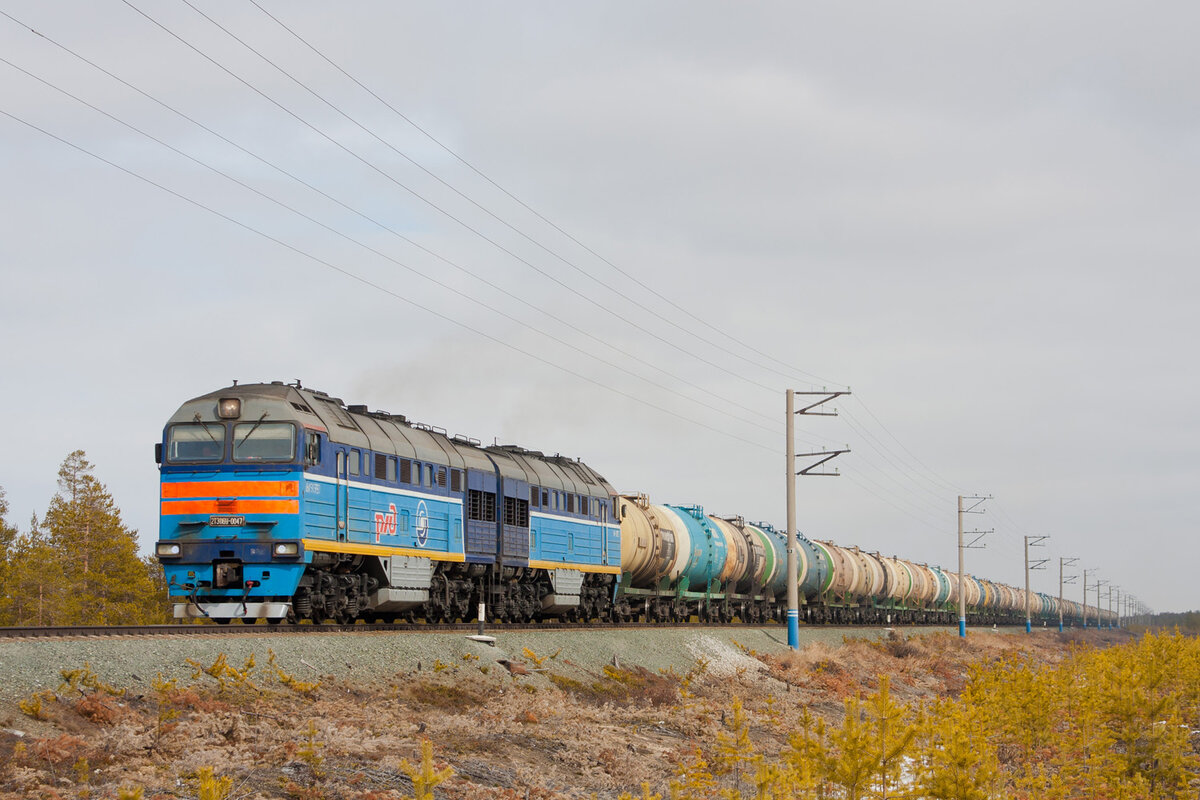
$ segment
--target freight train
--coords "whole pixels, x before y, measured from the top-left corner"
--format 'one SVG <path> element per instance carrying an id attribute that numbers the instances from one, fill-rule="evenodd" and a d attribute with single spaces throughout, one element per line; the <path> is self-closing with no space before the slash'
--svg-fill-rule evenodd
<path id="1" fill-rule="evenodd" d="M 707 514 L 702 507 L 654 504 L 644 495 L 619 494 L 599 472 L 580 460 L 509 445 L 482 446 L 480 442 L 302 387 L 298 382 L 231 386 L 187 401 L 169 420 L 155 454 L 160 467 L 160 533 L 154 551 L 164 570 L 176 618 L 207 618 L 223 625 L 232 621 L 446 621 L 475 619 L 481 611 L 495 621 L 565 620 L 778 622 L 786 612 L 786 536 L 768 524 Z M 801 618 L 814 623 L 952 623 L 961 587 L 974 624 L 1010 623 L 1025 619 L 1025 592 L 969 575 L 960 588 L 956 572 L 799 536 Z M 1034 620 L 1058 620 L 1058 599 L 1042 594 L 1029 595 Z M 1066 601 L 1061 612 L 1069 623 L 1082 619 L 1082 606 Z"/>

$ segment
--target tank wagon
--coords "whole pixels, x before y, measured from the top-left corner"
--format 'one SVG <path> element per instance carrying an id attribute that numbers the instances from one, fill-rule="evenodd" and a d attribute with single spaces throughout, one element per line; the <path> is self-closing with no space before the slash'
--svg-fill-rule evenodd
<path id="1" fill-rule="evenodd" d="M 727 621 L 766 622 L 783 619 L 787 593 L 785 534 L 768 524 L 709 514 L 699 505 L 659 505 L 644 495 L 617 493 L 604 477 L 583 461 L 509 445 L 482 446 L 480 442 L 291 383 L 235 385 L 189 400 L 168 421 L 155 453 L 160 467 L 160 532 L 155 547 L 178 618 L 206 617 L 223 624 L 235 619 L 368 621 L 473 619 L 483 604 L 489 619 L 526 621 L 549 617 L 565 620 Z M 950 623 L 957 617 L 958 573 L 802 536 L 798 537 L 798 592 L 806 620 L 815 623 Z M 962 587 L 975 624 L 1024 620 L 1024 592 L 970 576 Z M 1058 620 L 1058 599 L 1038 594 L 1032 604 L 1035 619 Z M 1081 606 L 1064 602 L 1064 619 L 1079 620 Z"/>

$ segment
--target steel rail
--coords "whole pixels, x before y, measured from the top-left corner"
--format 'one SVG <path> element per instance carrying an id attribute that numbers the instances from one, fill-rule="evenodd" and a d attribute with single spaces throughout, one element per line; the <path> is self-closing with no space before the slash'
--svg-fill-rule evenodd
<path id="1" fill-rule="evenodd" d="M 0 639 L 65 638 L 135 636 L 181 636 L 272 635 L 326 633 L 449 633 L 478 634 L 478 623 L 369 623 L 347 624 L 332 623 L 312 624 L 239 624 L 186 623 L 180 624 L 138 625 L 40 626 L 0 627 Z M 600 630 L 666 628 L 746 628 L 779 625 L 783 623 L 720 623 L 638 622 L 616 623 L 609 622 L 575 623 L 544 622 L 540 623 L 496 623 L 487 627 L 488 635 L 505 631 Z"/>

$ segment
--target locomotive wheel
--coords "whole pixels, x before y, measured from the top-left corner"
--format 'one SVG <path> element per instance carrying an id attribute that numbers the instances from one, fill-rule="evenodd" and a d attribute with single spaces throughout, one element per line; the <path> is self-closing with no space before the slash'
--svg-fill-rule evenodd
<path id="1" fill-rule="evenodd" d="M 278 625 L 285 621 L 283 617 L 278 617 L 276 618 L 267 618 L 267 623 L 270 625 Z"/>

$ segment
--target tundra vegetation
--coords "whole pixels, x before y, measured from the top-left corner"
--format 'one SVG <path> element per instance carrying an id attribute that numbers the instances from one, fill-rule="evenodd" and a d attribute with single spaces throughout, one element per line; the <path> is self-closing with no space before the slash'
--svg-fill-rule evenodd
<path id="1" fill-rule="evenodd" d="M 0 714 L 0 796 L 16 798 L 352 798 L 356 800 L 591 797 L 621 800 L 936 798 L 942 800 L 1195 797 L 1200 786 L 1200 640 L 1179 633 L 1107 634 L 1095 632 L 1070 636 L 928 635 L 873 643 L 858 639 L 776 655 L 732 651 L 731 658 L 695 661 L 688 669 L 654 672 L 629 664 L 585 668 L 564 653 L 525 653 L 527 670 L 469 655 L 435 669 L 407 669 L 382 684 L 357 684 L 329 675 L 297 674 L 271 651 L 235 663 L 222 654 L 209 663 L 188 662 L 179 679 L 154 678 L 124 687 L 86 664 L 62 667 L 58 689 L 39 691 Z"/>

